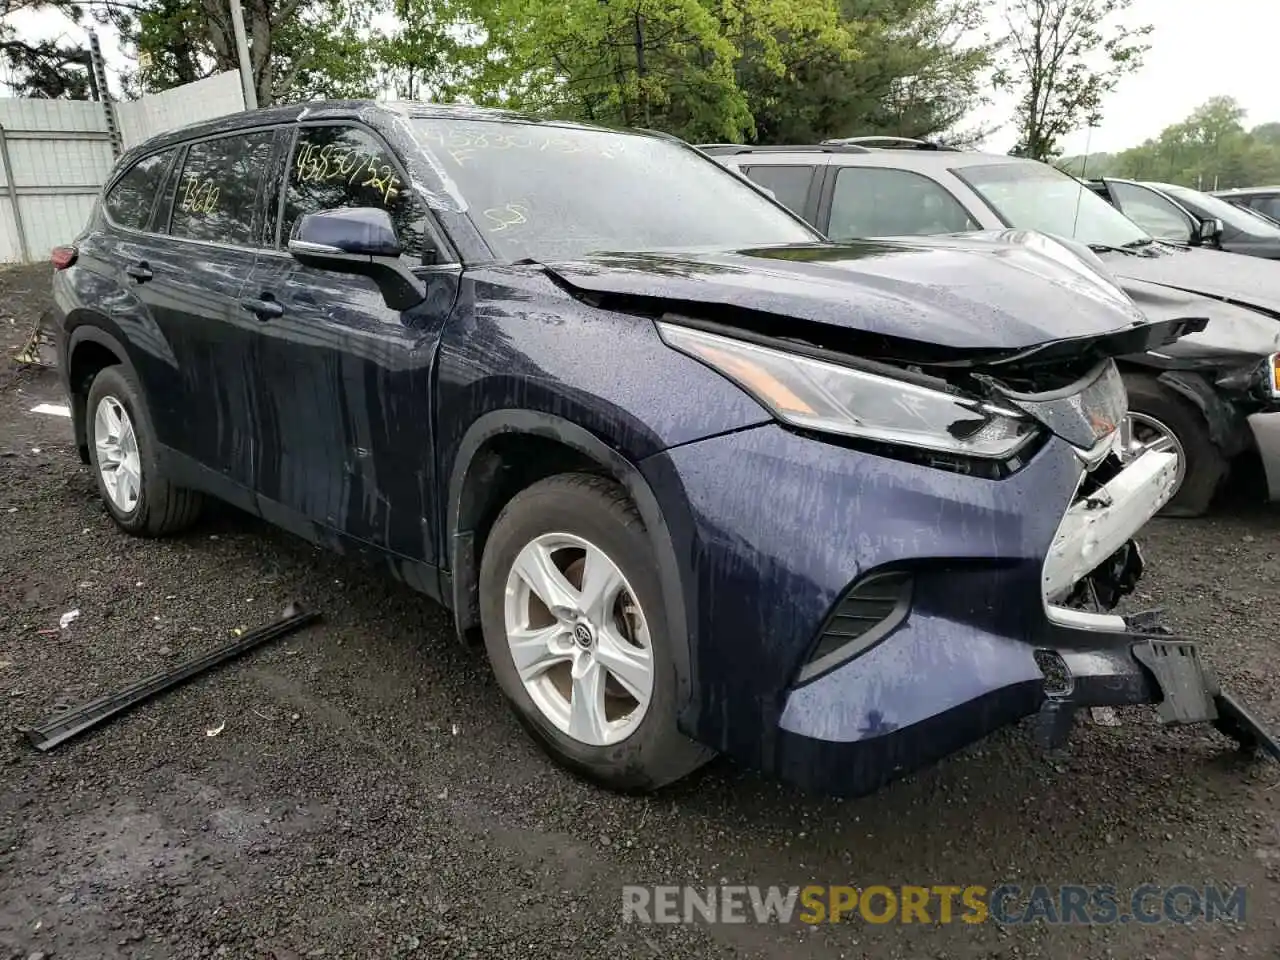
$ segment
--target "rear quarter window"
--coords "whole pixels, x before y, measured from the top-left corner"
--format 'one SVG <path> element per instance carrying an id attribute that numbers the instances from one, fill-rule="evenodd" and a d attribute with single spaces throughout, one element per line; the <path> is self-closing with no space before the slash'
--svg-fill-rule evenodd
<path id="1" fill-rule="evenodd" d="M 104 207 L 109 218 L 116 225 L 135 230 L 144 230 L 150 221 L 151 212 L 161 188 L 165 175 L 176 152 L 175 148 L 139 160 L 109 188 L 104 200 Z"/>
<path id="2" fill-rule="evenodd" d="M 778 201 L 798 215 L 804 216 L 806 203 L 815 168 L 811 165 L 793 165 L 753 164 L 742 169 L 752 181 L 770 190 Z"/>

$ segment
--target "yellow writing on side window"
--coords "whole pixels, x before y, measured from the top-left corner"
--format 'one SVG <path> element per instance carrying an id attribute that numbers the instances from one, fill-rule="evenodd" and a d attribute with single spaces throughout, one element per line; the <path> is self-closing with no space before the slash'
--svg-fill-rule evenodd
<path id="1" fill-rule="evenodd" d="M 302 184 L 343 183 L 373 190 L 384 205 L 389 205 L 400 192 L 401 180 L 379 154 L 369 151 L 357 151 L 333 144 L 318 145 L 309 143 L 299 146 L 294 163 L 297 181 Z"/>
<path id="2" fill-rule="evenodd" d="M 215 210 L 220 193 L 220 188 L 216 186 L 212 180 L 201 180 L 194 176 L 189 175 L 184 185 L 180 207 L 185 212 L 209 214 Z"/>

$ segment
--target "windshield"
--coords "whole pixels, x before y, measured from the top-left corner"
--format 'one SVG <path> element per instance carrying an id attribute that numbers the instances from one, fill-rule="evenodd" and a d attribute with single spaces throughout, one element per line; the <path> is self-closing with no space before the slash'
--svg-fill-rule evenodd
<path id="1" fill-rule="evenodd" d="M 456 186 L 474 223 L 500 258 L 546 260 L 573 258 L 592 251 L 627 252 L 698 248 L 732 249 L 741 247 L 816 242 L 823 238 L 789 213 L 763 196 L 737 175 L 681 143 L 654 136 L 547 124 L 429 117 L 413 121 L 415 133 Z"/>
<path id="2" fill-rule="evenodd" d="M 1174 185 L 1162 184 L 1153 184 L 1153 186 L 1165 193 L 1202 219 L 1221 219 L 1223 223 L 1255 236 L 1280 237 L 1280 229 L 1269 224 L 1266 220 L 1256 217 L 1221 199 L 1192 189 Z"/>
<path id="3" fill-rule="evenodd" d="M 1074 239 L 1086 244 L 1119 247 L 1144 245 L 1152 238 L 1108 202 L 1072 177 L 1050 166 L 1034 162 L 1015 162 L 968 166 L 953 171 L 987 202 L 1011 227 L 1022 229 L 1030 229 Z"/>

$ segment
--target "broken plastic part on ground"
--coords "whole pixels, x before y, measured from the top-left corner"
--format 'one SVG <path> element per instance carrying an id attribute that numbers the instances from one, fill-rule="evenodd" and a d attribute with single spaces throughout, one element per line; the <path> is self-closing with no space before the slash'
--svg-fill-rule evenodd
<path id="1" fill-rule="evenodd" d="M 220 664 L 270 640 L 276 639 L 318 620 L 321 615 L 315 611 L 303 611 L 297 603 L 290 603 L 278 620 L 250 632 L 236 641 L 190 659 L 170 669 L 145 678 L 113 694 L 109 694 L 68 710 L 61 710 L 43 724 L 19 729 L 37 750 L 47 751 L 162 692 L 177 686 Z M 215 736 L 223 731 L 221 726 L 214 732 L 206 731 L 206 736 Z"/>

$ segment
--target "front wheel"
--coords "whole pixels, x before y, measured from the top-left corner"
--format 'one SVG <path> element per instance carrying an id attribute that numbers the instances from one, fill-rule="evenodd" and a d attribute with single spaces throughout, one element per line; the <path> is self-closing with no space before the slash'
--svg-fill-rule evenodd
<path id="1" fill-rule="evenodd" d="M 1179 458 L 1174 494 L 1160 514 L 1167 517 L 1198 517 L 1206 512 L 1227 469 L 1225 459 L 1210 438 L 1207 423 L 1203 415 L 1190 401 L 1149 376 L 1132 374 L 1124 377 L 1129 399 L 1129 415 L 1121 426 L 1121 440 L 1125 460 L 1132 459 L 1149 449 L 1172 452 Z"/>
<path id="2" fill-rule="evenodd" d="M 615 790 L 653 790 L 690 773 L 713 755 L 681 734 L 676 726 L 677 677 L 657 568 L 645 529 L 633 505 L 618 486 L 600 477 L 572 473 L 543 480 L 514 496 L 497 519 L 484 548 L 479 579 L 481 621 L 487 654 L 498 682 L 518 718 L 551 756 L 566 767 Z"/>

